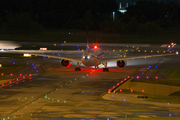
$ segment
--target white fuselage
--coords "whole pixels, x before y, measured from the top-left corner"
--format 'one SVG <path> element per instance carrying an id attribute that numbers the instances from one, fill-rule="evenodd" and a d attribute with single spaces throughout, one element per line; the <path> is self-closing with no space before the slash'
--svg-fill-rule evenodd
<path id="1" fill-rule="evenodd" d="M 81 60 L 84 65 L 87 66 L 96 66 L 100 64 L 101 64 L 101 59 L 104 55 L 104 52 L 99 48 L 95 48 L 97 49 L 94 48 L 92 49 L 88 50 L 90 51 L 85 51 L 82 55 L 82 56 Z"/>

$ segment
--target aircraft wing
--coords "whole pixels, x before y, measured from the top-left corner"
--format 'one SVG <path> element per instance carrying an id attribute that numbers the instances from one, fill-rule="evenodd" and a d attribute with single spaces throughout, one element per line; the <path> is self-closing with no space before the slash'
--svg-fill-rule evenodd
<path id="1" fill-rule="evenodd" d="M 171 53 L 173 54 L 165 54 L 151 55 L 142 56 L 132 57 L 127 57 L 113 58 L 103 58 L 101 59 L 102 63 L 107 62 L 109 62 L 121 60 L 135 59 L 146 58 L 144 59 L 151 57 L 157 57 L 164 56 L 175 55 L 175 53 Z"/>
<path id="2" fill-rule="evenodd" d="M 39 54 L 29 53 L 32 55 L 38 56 L 42 56 L 45 57 L 43 56 L 50 58 L 63 59 L 64 59 L 77 62 L 81 62 L 81 58 L 80 57 L 76 57 L 62 56 L 49 55 L 43 54 Z"/>
<path id="3" fill-rule="evenodd" d="M 76 62 L 81 62 L 81 57 L 76 57 L 78 56 L 74 57 L 69 55 L 61 56 L 53 55 L 43 54 L 46 53 L 52 53 L 52 51 L 36 51 L 38 50 L 31 51 L 26 50 L 28 51 L 25 50 L 21 51 L 22 50 L 6 50 L 3 52 L 14 53 L 20 53 L 21 54 L 28 53 L 35 56 L 39 56 L 51 58 L 60 59 L 64 59 Z"/>

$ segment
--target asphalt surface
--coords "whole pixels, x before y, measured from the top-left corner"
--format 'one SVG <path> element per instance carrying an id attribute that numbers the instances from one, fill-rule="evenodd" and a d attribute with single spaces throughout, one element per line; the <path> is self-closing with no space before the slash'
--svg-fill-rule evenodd
<path id="1" fill-rule="evenodd" d="M 127 60 L 127 66 L 123 69 L 118 69 L 115 62 L 108 63 L 109 68 L 109 72 L 102 72 L 102 69 L 89 68 L 82 66 L 82 71 L 74 71 L 75 63 L 74 63 L 68 68 L 63 68 L 60 64 L 60 60 L 56 59 L 40 58 L 5 58 L 1 59 L 1 64 L 17 62 L 15 64 L 26 64 L 25 69 L 14 73 L 14 75 L 23 74 L 33 74 L 32 78 L 20 83 L 0 90 L 0 116 L 1 118 L 17 120 L 40 120 L 44 119 L 71 120 L 88 120 L 92 119 L 103 120 L 114 120 L 118 118 L 160 117 L 166 117 L 170 116 L 175 117 L 180 117 L 180 106 L 178 105 L 155 103 L 140 102 L 143 100 L 135 100 L 134 95 L 106 94 L 106 93 L 111 87 L 129 75 L 135 77 L 138 75 L 142 80 L 147 74 L 151 79 L 158 75 L 158 79 L 162 79 L 169 69 L 179 69 L 180 66 L 179 61 L 179 55 L 174 55 L 172 56 L 168 56 L 152 58 L 129 60 Z M 126 57 L 137 56 L 157 53 L 157 51 L 166 50 L 160 45 L 140 45 L 140 52 L 136 51 L 132 53 L 128 53 Z M 126 48 L 131 50 L 132 46 L 125 45 L 123 46 L 111 46 L 105 47 L 106 54 L 108 57 L 117 56 L 116 52 L 121 53 L 125 52 Z M 71 55 L 72 52 L 56 51 L 62 55 Z M 81 53 L 77 51 L 72 55 L 80 55 Z M 174 49 L 178 51 L 180 47 L 177 45 Z M 148 69 L 150 65 L 152 67 Z"/>

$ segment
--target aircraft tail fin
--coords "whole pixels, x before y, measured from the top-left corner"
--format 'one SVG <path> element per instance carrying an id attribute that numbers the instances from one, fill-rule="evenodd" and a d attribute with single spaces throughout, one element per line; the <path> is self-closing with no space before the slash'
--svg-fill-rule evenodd
<path id="1" fill-rule="evenodd" d="M 89 53 L 89 47 L 88 36 L 87 25 L 86 28 L 86 40 L 87 50 Z"/>

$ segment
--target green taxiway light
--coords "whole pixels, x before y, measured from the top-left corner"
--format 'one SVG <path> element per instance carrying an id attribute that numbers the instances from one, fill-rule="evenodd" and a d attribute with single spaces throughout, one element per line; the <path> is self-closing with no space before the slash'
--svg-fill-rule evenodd
<path id="1" fill-rule="evenodd" d="M 32 114 L 31 115 L 32 117 Z"/>
<path id="2" fill-rule="evenodd" d="M 72 82 L 71 80 L 70 82 Z"/>
<path id="3" fill-rule="evenodd" d="M 47 99 L 50 100 L 50 98 Z"/>
<path id="4" fill-rule="evenodd" d="M 76 79 L 75 78 L 75 80 L 76 80 Z"/>
<path id="5" fill-rule="evenodd" d="M 13 117 L 16 118 L 16 116 Z"/>
<path id="6" fill-rule="evenodd" d="M 20 116 L 23 117 L 23 115 Z"/>
<path id="7" fill-rule="evenodd" d="M 20 98 L 17 99 L 20 100 Z"/>
<path id="8" fill-rule="evenodd" d="M 63 102 L 66 103 L 66 101 Z"/>
<path id="9" fill-rule="evenodd" d="M 30 97 L 33 98 L 33 97 L 34 96 Z"/>
<path id="10" fill-rule="evenodd" d="M 53 93 L 53 91 L 50 92 Z"/>
<path id="11" fill-rule="evenodd" d="M 27 99 L 27 97 L 24 98 Z"/>
<path id="12" fill-rule="evenodd" d="M 53 102 L 53 99 L 52 100 Z"/>
<path id="13" fill-rule="evenodd" d="M 55 89 L 58 90 L 58 88 Z"/>

